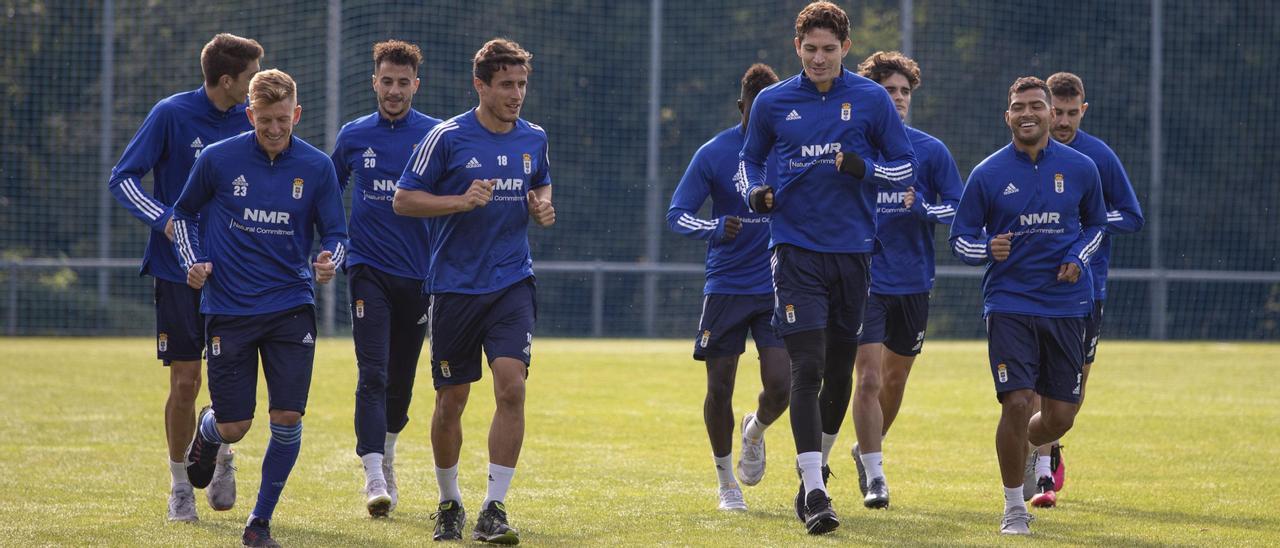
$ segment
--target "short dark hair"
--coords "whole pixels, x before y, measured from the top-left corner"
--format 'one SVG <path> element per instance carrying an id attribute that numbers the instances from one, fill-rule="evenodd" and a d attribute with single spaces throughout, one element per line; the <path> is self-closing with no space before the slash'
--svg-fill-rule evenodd
<path id="1" fill-rule="evenodd" d="M 229 75 L 234 79 L 246 70 L 251 62 L 259 60 L 264 54 L 262 46 L 255 40 L 226 33 L 221 33 L 214 36 L 203 48 L 201 54 L 201 68 L 207 85 L 212 86 L 217 84 L 223 75 Z"/>
<path id="2" fill-rule="evenodd" d="M 416 74 L 422 62 L 422 54 L 419 46 L 395 39 L 374 43 L 372 50 L 375 73 L 384 61 L 396 65 L 411 66 Z"/>
<path id="3" fill-rule="evenodd" d="M 918 64 L 912 59 L 897 51 L 877 51 L 858 65 L 857 70 L 858 74 L 879 83 L 896 73 L 902 74 L 906 78 L 911 89 L 917 88 L 921 82 L 921 74 Z"/>
<path id="4" fill-rule="evenodd" d="M 1007 99 L 1011 100 L 1013 95 L 1017 93 L 1033 89 L 1039 89 L 1044 92 L 1046 101 L 1048 101 L 1051 94 L 1049 86 L 1045 82 L 1034 76 L 1025 76 L 1019 78 L 1009 87 Z"/>
<path id="5" fill-rule="evenodd" d="M 850 26 L 848 17 L 845 11 L 832 2 L 822 1 L 809 3 L 798 15 L 795 23 L 796 37 L 803 40 L 805 34 L 812 30 L 821 28 L 831 31 L 839 41 L 843 42 L 848 39 Z"/>
<path id="6" fill-rule="evenodd" d="M 525 66 L 528 70 L 532 70 L 531 62 L 532 54 L 521 48 L 517 42 L 503 38 L 496 38 L 485 43 L 475 55 L 473 61 L 473 76 L 487 84 L 491 83 L 494 74 L 510 66 Z"/>
<path id="7" fill-rule="evenodd" d="M 1052 75 L 1048 78 L 1047 82 L 1051 95 L 1055 97 L 1072 98 L 1079 96 L 1083 101 L 1085 94 L 1084 86 L 1081 79 L 1075 74 L 1068 72 L 1059 72 Z"/>
<path id="8" fill-rule="evenodd" d="M 779 81 L 778 77 L 771 67 L 762 63 L 757 63 L 748 68 L 741 80 L 741 95 L 743 99 L 753 99 L 765 88 Z"/>

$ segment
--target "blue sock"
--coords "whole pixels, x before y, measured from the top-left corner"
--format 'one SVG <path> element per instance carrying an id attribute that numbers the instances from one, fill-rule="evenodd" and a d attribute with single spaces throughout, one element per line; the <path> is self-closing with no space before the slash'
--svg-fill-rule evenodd
<path id="1" fill-rule="evenodd" d="M 252 513 L 253 516 L 270 521 L 288 477 L 299 455 L 302 432 L 302 424 L 288 426 L 270 423 L 271 437 L 262 464 L 262 476 L 256 505 Z"/>
<path id="2" fill-rule="evenodd" d="M 215 415 L 212 411 L 203 417 L 203 419 L 198 426 L 198 430 L 202 438 L 209 442 L 220 444 L 225 443 L 218 430 L 216 424 Z"/>

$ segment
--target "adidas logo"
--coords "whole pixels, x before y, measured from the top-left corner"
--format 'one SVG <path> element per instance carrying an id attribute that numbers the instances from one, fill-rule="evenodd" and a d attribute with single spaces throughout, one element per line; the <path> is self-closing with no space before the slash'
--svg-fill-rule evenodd
<path id="1" fill-rule="evenodd" d="M 473 169 L 480 168 L 481 165 L 475 157 L 472 157 L 469 162 L 464 166 L 469 169 Z"/>
<path id="2" fill-rule="evenodd" d="M 204 145 L 198 136 L 191 144 L 190 147 L 195 148 L 202 148 Z"/>
<path id="3" fill-rule="evenodd" d="M 1019 192 L 1019 190 L 1011 181 L 1003 191 L 1003 195 L 1008 195 Z"/>
<path id="4" fill-rule="evenodd" d="M 243 174 L 241 174 L 234 180 L 232 184 L 237 186 L 242 185 L 247 185 L 247 182 Z"/>
<path id="5" fill-rule="evenodd" d="M 362 157 L 367 158 L 371 158 L 376 157 L 376 154 L 370 146 L 362 155 Z"/>
<path id="6" fill-rule="evenodd" d="M 428 322 L 428 316 L 429 315 L 425 314 L 417 321 L 417 325 L 421 325 L 424 324 Z"/>
<path id="7" fill-rule="evenodd" d="M 304 337 L 301 343 L 311 345 L 309 344 L 314 344 L 314 339 L 311 333 L 309 331 Z"/>
<path id="8" fill-rule="evenodd" d="M 788 121 L 800 120 L 801 118 L 800 114 L 796 110 L 792 110 L 785 119 Z"/>

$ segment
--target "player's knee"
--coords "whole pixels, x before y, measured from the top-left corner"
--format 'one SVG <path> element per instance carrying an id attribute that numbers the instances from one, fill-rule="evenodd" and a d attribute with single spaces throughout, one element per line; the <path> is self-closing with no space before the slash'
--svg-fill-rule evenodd
<path id="1" fill-rule="evenodd" d="M 193 406 L 200 389 L 200 379 L 198 375 L 194 376 L 185 375 L 183 376 L 176 376 L 171 379 L 171 386 L 170 395 L 181 405 L 187 407 Z"/>
<path id="2" fill-rule="evenodd" d="M 1002 410 L 1003 414 L 1018 417 L 1025 416 L 1029 417 L 1033 410 L 1033 393 L 1029 390 L 1020 390 L 1003 394 L 1001 398 Z"/>
<path id="3" fill-rule="evenodd" d="M 495 402 L 498 408 L 517 409 L 523 407 L 525 399 L 525 386 L 523 382 L 510 382 L 499 386 L 495 385 Z"/>
<path id="4" fill-rule="evenodd" d="M 874 397 L 878 395 L 883 383 L 881 374 L 878 370 L 870 369 L 858 372 L 856 383 L 856 389 L 858 394 L 865 394 Z"/>
<path id="5" fill-rule="evenodd" d="M 371 370 L 361 369 L 359 375 L 357 393 L 357 397 L 364 395 L 378 395 L 385 394 L 387 387 L 387 378 L 384 370 Z"/>
<path id="6" fill-rule="evenodd" d="M 448 422 L 455 422 L 461 419 L 467 400 L 466 386 L 444 386 L 437 391 L 433 419 Z"/>
<path id="7" fill-rule="evenodd" d="M 270 411 L 270 423 L 287 426 L 292 426 L 301 422 L 302 418 L 302 413 L 297 411 L 274 409 Z"/>
<path id="8" fill-rule="evenodd" d="M 783 383 L 784 384 L 773 386 L 768 386 L 764 388 L 762 401 L 763 407 L 780 412 L 788 406 L 790 393 L 789 388 L 789 384 Z"/>
<path id="9" fill-rule="evenodd" d="M 707 384 L 706 403 L 715 406 L 726 406 L 731 404 L 732 397 L 734 389 L 734 385 L 731 379 L 709 377 Z"/>
<path id="10" fill-rule="evenodd" d="M 217 427 L 219 434 L 225 443 L 237 443 L 247 434 L 252 424 L 252 419 L 228 423 L 219 423 Z"/>
<path id="11" fill-rule="evenodd" d="M 1063 435 L 1073 427 L 1074 423 L 1074 413 L 1065 413 L 1060 412 L 1056 413 L 1042 413 L 1041 418 L 1048 430 L 1056 437 Z"/>

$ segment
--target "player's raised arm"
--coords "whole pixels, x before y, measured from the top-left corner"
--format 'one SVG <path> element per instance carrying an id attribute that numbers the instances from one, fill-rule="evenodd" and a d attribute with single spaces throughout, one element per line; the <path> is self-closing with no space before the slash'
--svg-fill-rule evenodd
<path id="1" fill-rule="evenodd" d="M 751 210 L 758 213 L 767 213 L 772 209 L 774 190 L 767 182 L 766 162 L 777 140 L 771 123 L 761 113 L 767 110 L 764 102 L 759 96 L 752 103 L 743 146 L 740 156 L 739 173 L 739 189 L 743 198 Z"/>
<path id="2" fill-rule="evenodd" d="M 173 208 L 173 217 L 174 247 L 183 269 L 188 271 L 188 284 L 194 288 L 199 289 L 208 273 L 209 260 L 202 252 L 198 227 L 199 212 L 213 197 L 214 190 L 212 174 L 217 170 L 202 156 L 196 161 L 180 196 Z M 192 271 L 205 276 L 198 276 L 196 280 L 192 280 Z"/>
<path id="3" fill-rule="evenodd" d="M 710 166 L 707 167 L 701 147 L 695 154 L 675 190 L 666 217 L 668 226 L 671 230 L 688 238 L 717 241 L 731 240 L 737 233 L 741 226 L 740 220 L 732 216 L 725 216 L 711 220 L 697 218 L 697 213 L 710 194 Z M 729 230 L 731 223 L 733 228 Z"/>
<path id="4" fill-rule="evenodd" d="M 952 224 L 964 189 L 956 163 L 950 152 L 944 144 L 939 143 L 937 148 L 938 160 L 931 163 L 930 172 L 926 174 L 931 182 L 937 187 L 935 196 L 926 197 L 917 193 L 916 198 L 910 209 L 919 219 L 938 224 Z"/>
<path id="5" fill-rule="evenodd" d="M 1096 167 L 1091 170 L 1092 179 L 1087 184 L 1089 185 L 1080 203 L 1080 217 L 1081 233 L 1062 262 L 1063 266 L 1071 264 L 1077 267 L 1076 277 L 1086 268 L 1093 254 L 1097 252 L 1105 237 L 1108 221 L 1101 183 Z M 1059 276 L 1060 282 L 1072 276 Z"/>
<path id="6" fill-rule="evenodd" d="M 978 178 L 972 174 L 960 200 L 951 229 L 950 238 L 952 251 L 955 256 L 968 265 L 977 266 L 985 264 L 990 260 L 987 240 L 984 229 L 986 214 L 986 202 Z"/>
<path id="7" fill-rule="evenodd" d="M 165 151 L 168 117 L 164 104 L 157 104 L 152 109 L 135 135 L 127 146 L 121 158 L 112 171 L 109 181 L 109 189 L 113 196 L 135 217 L 157 231 L 164 231 L 172 214 L 169 208 L 146 191 L 139 183 L 146 174 L 151 171 Z"/>
<path id="8" fill-rule="evenodd" d="M 878 122 L 870 126 L 875 133 L 873 141 L 880 144 L 883 161 L 875 161 L 869 158 L 863 158 L 852 150 L 838 153 L 836 157 L 837 168 L 842 172 L 858 180 L 875 184 L 881 187 L 904 190 L 915 182 L 915 174 L 919 164 L 904 125 L 887 94 L 883 93 L 879 95 L 883 100 L 877 111 Z"/>
<path id="9" fill-rule="evenodd" d="M 1100 176 L 1102 174 L 1104 201 L 1108 209 L 1106 231 L 1111 234 L 1126 234 L 1138 232 L 1144 227 L 1145 220 L 1141 207 L 1126 171 L 1122 164 L 1112 151 L 1108 147 L 1107 151 L 1112 160 L 1105 166 L 1099 165 Z"/>
<path id="10" fill-rule="evenodd" d="M 457 124 L 451 120 L 438 125 L 429 132 L 418 145 L 416 153 L 412 156 L 399 181 L 393 200 L 393 209 L 399 215 L 428 218 L 466 212 L 487 205 L 492 198 L 495 181 L 485 179 L 475 179 L 464 193 L 457 195 L 436 194 L 437 182 L 446 174 L 450 155 L 448 133 L 457 129 Z"/>
<path id="11" fill-rule="evenodd" d="M 321 191 L 315 203 L 315 223 L 321 236 L 321 250 L 328 253 L 328 257 L 320 257 L 315 264 L 318 283 L 326 283 L 331 279 L 336 268 L 341 267 L 346 256 L 348 245 L 347 223 L 341 197 L 342 193 L 336 177 L 336 171 L 329 170 L 330 179 L 321 183 Z"/>

